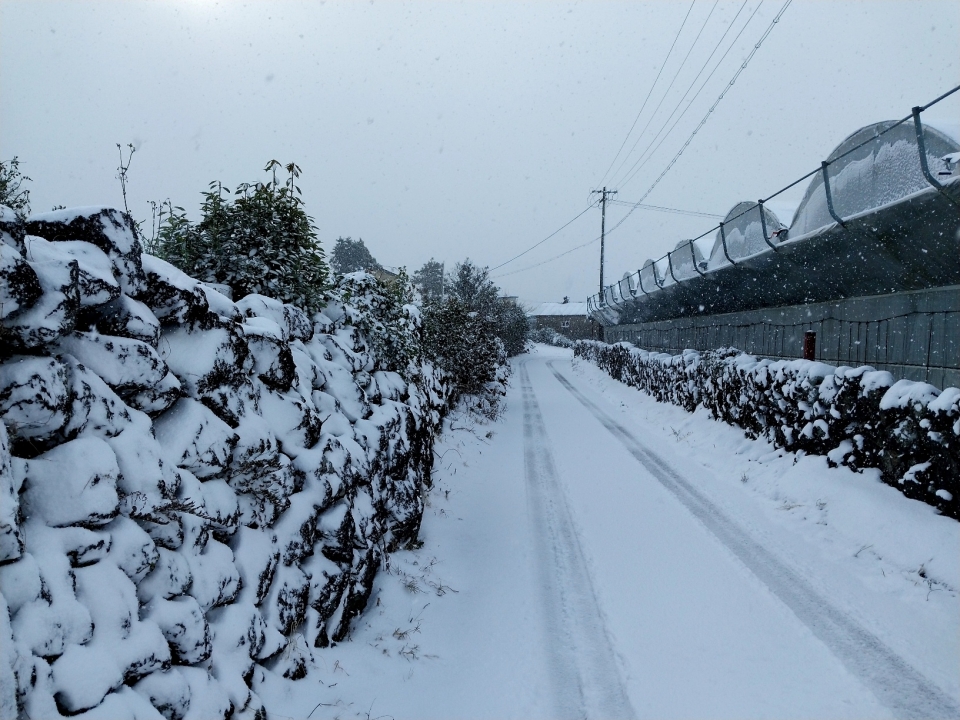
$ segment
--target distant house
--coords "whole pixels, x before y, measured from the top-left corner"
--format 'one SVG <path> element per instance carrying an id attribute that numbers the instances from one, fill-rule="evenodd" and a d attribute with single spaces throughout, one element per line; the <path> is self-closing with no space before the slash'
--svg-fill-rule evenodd
<path id="1" fill-rule="evenodd" d="M 383 283 L 391 286 L 399 276 L 399 273 L 385 267 L 379 266 L 379 267 L 368 269 L 367 272 L 374 276 L 378 280 Z"/>
<path id="2" fill-rule="evenodd" d="M 531 329 L 551 328 L 571 339 L 582 339 L 597 338 L 599 334 L 599 324 L 587 316 L 587 302 L 569 302 L 566 297 L 563 302 L 545 302 L 534 307 L 528 314 Z"/>

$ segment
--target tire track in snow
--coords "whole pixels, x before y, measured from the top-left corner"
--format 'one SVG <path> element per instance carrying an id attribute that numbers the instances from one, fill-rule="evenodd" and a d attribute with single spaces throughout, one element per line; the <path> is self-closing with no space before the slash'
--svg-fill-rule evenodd
<path id="1" fill-rule="evenodd" d="M 525 363 L 521 362 L 520 369 L 523 403 L 524 435 L 524 460 L 529 511 L 534 525 L 536 554 L 545 614 L 551 676 L 554 683 L 558 718 L 634 718 L 634 712 L 622 683 L 616 660 L 602 617 L 579 541 L 549 447 L 546 430 Z"/>
<path id="2" fill-rule="evenodd" d="M 786 566 L 729 518 L 659 456 L 610 415 L 571 384 L 549 361 L 548 366 L 559 382 L 669 491 L 796 615 L 871 692 L 899 718 L 960 718 L 960 709 L 956 702 L 916 670 L 877 637 L 823 597 L 795 571 Z"/>

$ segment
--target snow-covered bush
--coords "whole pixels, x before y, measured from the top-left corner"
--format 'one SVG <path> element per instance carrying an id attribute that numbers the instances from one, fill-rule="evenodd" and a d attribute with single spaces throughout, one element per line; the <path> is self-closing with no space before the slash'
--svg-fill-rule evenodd
<path id="1" fill-rule="evenodd" d="M 546 327 L 541 327 L 530 331 L 528 335 L 528 339 L 533 342 L 546 344 L 564 348 L 572 348 L 575 342 L 552 328 Z"/>
<path id="2" fill-rule="evenodd" d="M 689 350 L 680 355 L 647 352 L 626 342 L 611 345 L 585 339 L 574 344 L 575 355 L 592 361 L 620 381 L 643 390 L 662 402 L 670 402 L 692 411 L 702 405 L 717 418 L 744 429 L 748 437 L 764 437 L 780 447 L 826 456 L 831 465 L 844 464 L 854 469 L 879 468 L 883 480 L 909 496 L 936 506 L 943 514 L 960 519 L 960 388 L 947 388 L 941 392 L 930 384 L 902 380 L 894 382 L 890 373 L 867 367 L 836 367 L 814 361 L 758 359 L 733 349 L 698 352 Z"/>
<path id="3" fill-rule="evenodd" d="M 30 213 L 29 190 L 23 187 L 23 183 L 31 179 L 23 175 L 19 168 L 19 159 L 15 155 L 10 161 L 0 161 L 0 206 L 4 206 L 21 216 L 25 216 Z"/>
<path id="4" fill-rule="evenodd" d="M 308 673 L 311 648 L 343 640 L 366 603 L 385 553 L 416 541 L 423 508 L 421 488 L 429 479 L 435 437 L 452 396 L 444 374 L 417 351 L 420 316 L 365 274 L 346 275 L 324 291 L 325 308 L 316 315 L 264 295 L 248 294 L 236 302 L 159 258 L 142 254 L 133 223 L 126 214 L 100 207 L 66 210 L 22 220 L 3 208 L 0 249 L 4 296 L 0 315 L 0 717 L 54 718 L 91 711 L 91 717 L 192 719 L 266 717 L 256 689 L 266 669 L 294 679 Z"/>
<path id="5" fill-rule="evenodd" d="M 490 280 L 488 271 L 467 260 L 458 264 L 448 280 L 445 294 L 428 296 L 422 305 L 423 325 L 423 354 L 448 374 L 455 397 L 470 396 L 476 409 L 488 417 L 496 417 L 504 391 L 508 372 L 507 358 L 526 351 L 528 325 L 522 309 L 501 299 L 496 285 Z"/>

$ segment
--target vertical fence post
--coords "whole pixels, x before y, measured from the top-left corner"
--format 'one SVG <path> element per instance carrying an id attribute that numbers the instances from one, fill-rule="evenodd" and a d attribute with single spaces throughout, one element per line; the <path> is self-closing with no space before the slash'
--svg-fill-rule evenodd
<path id="1" fill-rule="evenodd" d="M 763 201 L 762 199 L 758 201 L 758 205 L 761 223 L 761 227 L 764 240 L 768 246 L 776 252 L 779 250 L 772 241 L 772 237 L 768 237 L 767 232 L 767 227 L 766 225 Z"/>
<path id="2" fill-rule="evenodd" d="M 671 276 L 676 284 L 679 284 L 680 281 L 676 278 L 672 265 L 672 259 L 671 252 L 667 253 L 668 264 L 668 268 Z"/>
<path id="3" fill-rule="evenodd" d="M 643 288 L 642 279 L 642 269 L 638 271 L 638 285 L 640 289 L 644 294 L 645 295 L 649 295 L 649 293 Z"/>
<path id="4" fill-rule="evenodd" d="M 693 240 L 689 240 L 689 244 L 693 266 L 695 270 L 700 276 L 704 276 L 706 274 L 700 270 L 698 266 Z"/>
<path id="5" fill-rule="evenodd" d="M 719 227 L 724 254 L 728 261 L 733 265 L 737 264 L 729 255 L 725 236 L 724 223 L 720 221 Z"/>
<path id="6" fill-rule="evenodd" d="M 922 125 L 920 117 L 921 107 L 914 107 L 912 110 L 919 154 L 919 158 L 922 172 L 927 182 L 946 198 L 959 207 L 960 203 L 945 191 L 942 184 L 934 177 L 929 168 L 925 146 Z"/>
<path id="7" fill-rule="evenodd" d="M 826 161 L 822 161 L 821 165 L 825 192 L 828 211 L 831 216 L 840 226 L 845 228 L 845 224 L 838 214 L 836 212 L 834 208 L 831 190 L 829 181 L 828 168 L 829 163 Z"/>

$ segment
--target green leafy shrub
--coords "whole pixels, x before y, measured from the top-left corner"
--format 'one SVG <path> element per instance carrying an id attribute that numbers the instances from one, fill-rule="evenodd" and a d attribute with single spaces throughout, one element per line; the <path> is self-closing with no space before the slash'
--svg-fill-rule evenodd
<path id="1" fill-rule="evenodd" d="M 0 161 L 0 204 L 11 208 L 23 219 L 30 213 L 29 190 L 22 187 L 23 183 L 32 180 L 20 171 L 18 157 L 14 156 L 9 162 Z"/>
<path id="2" fill-rule="evenodd" d="M 317 242 L 313 219 L 305 212 L 300 190 L 295 183 L 301 169 L 292 162 L 285 167 L 290 176 L 283 184 L 277 180 L 276 173 L 279 163 L 272 161 L 265 169 L 273 172 L 272 180 L 265 183 L 242 183 L 230 198 L 230 190 L 217 182 L 211 183 L 201 207 L 201 221 L 195 224 L 190 222 L 182 208 L 167 203 L 165 216 L 161 217 L 156 238 L 147 245 L 153 253 L 203 281 L 229 285 L 236 300 L 252 292 L 270 296 L 312 312 L 321 307 L 329 273 L 322 248 Z"/>

